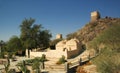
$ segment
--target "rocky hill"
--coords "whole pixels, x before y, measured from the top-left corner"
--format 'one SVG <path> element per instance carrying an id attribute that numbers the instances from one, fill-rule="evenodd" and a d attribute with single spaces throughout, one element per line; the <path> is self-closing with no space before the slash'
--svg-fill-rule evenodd
<path id="1" fill-rule="evenodd" d="M 119 23 L 120 22 L 120 18 L 116 18 L 106 17 L 105 18 L 101 18 L 93 22 L 90 22 L 84 26 L 84 27 L 77 31 L 73 33 L 67 35 L 67 38 L 68 40 L 72 38 L 77 38 L 83 43 L 81 44 L 85 44 L 90 41 L 91 41 L 102 32 L 110 27 L 111 27 L 117 23 Z"/>
<path id="2" fill-rule="evenodd" d="M 97 72 L 104 73 L 120 73 L 120 18 L 116 18 L 106 17 L 105 18 L 101 18 L 95 21 L 90 22 L 84 26 L 84 27 L 77 31 L 73 33 L 67 35 L 67 39 L 69 40 L 70 39 L 75 38 L 79 39 L 82 43 L 82 44 L 86 46 L 87 49 L 91 49 L 91 48 L 95 50 L 98 55 L 98 56 L 91 60 L 90 61 L 91 63 L 96 65 L 96 68 Z M 81 66 L 79 67 L 77 68 L 77 72 L 78 73 L 86 73 L 88 73 L 84 71 L 82 72 L 81 72 Z M 100 47 L 101 43 L 104 47 Z M 94 73 L 96 72 L 92 72 L 90 73 Z M 90 44 L 91 46 L 91 47 L 89 46 Z M 79 68 L 80 68 L 79 70 L 78 68 Z"/>

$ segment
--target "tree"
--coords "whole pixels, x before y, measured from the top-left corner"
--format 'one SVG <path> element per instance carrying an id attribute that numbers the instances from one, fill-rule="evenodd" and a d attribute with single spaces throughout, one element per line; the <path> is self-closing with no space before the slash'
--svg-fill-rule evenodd
<path id="1" fill-rule="evenodd" d="M 7 45 L 8 51 L 14 52 L 20 50 L 24 49 L 23 48 L 20 38 L 19 38 L 16 36 L 12 36 L 8 42 L 7 41 Z"/>
<path id="2" fill-rule="evenodd" d="M 0 40 L 0 52 L 5 49 L 2 48 L 5 48 L 6 44 L 3 40 Z"/>
<path id="3" fill-rule="evenodd" d="M 1 54 L 2 44 L 3 46 L 3 41 L 1 39 L 0 44 L 0 52 Z"/>
<path id="4" fill-rule="evenodd" d="M 49 47 L 50 38 L 52 37 L 50 33 L 49 34 L 49 30 L 44 30 L 40 31 L 40 34 L 38 36 L 38 46 L 41 48 L 45 48 Z"/>
<path id="5" fill-rule="evenodd" d="M 4 57 L 4 53 L 7 49 L 6 48 L 6 41 L 5 43 L 2 39 L 0 42 L 0 58 L 3 58 Z"/>
<path id="6" fill-rule="evenodd" d="M 1 47 L 4 43 L 4 41 L 2 40 L 0 40 L 0 45 Z"/>
<path id="7" fill-rule="evenodd" d="M 33 33 L 31 28 L 32 24 L 36 21 L 35 20 L 30 18 L 29 20 L 25 19 L 20 26 L 21 28 L 21 33 L 20 38 L 22 41 L 23 46 L 26 48 L 30 48 L 36 45 L 33 44 L 35 44 L 34 39 L 33 41 L 34 36 L 33 38 L 34 31 Z M 33 45 L 31 45 L 32 43 Z"/>
<path id="8" fill-rule="evenodd" d="M 20 25 L 21 31 L 20 40 L 21 38 L 23 46 L 27 49 L 38 48 L 38 47 L 41 48 L 46 47 L 44 48 L 48 47 L 51 36 L 51 33 L 50 35 L 49 30 L 43 30 L 43 28 L 41 24 L 39 25 L 33 23 L 35 23 L 35 19 L 29 18 L 31 19 L 27 19 L 23 20 L 22 24 Z"/>

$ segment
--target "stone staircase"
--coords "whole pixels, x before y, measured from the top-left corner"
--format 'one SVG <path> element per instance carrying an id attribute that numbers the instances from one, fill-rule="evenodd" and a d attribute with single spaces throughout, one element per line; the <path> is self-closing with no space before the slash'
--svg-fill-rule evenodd
<path id="1" fill-rule="evenodd" d="M 64 70 L 64 67 L 66 66 L 62 65 L 45 65 L 45 69 L 54 70 Z"/>

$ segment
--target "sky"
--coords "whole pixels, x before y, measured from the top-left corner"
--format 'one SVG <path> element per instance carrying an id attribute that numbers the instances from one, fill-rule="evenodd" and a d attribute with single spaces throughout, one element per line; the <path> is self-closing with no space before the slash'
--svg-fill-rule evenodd
<path id="1" fill-rule="evenodd" d="M 89 23 L 90 19 L 90 14 L 92 11 L 96 11 L 96 10 L 100 12 L 101 16 L 101 17 L 105 18 L 103 17 L 107 16 L 120 18 L 120 0 L 0 0 L 0 40 L 7 41 L 14 35 L 20 36 L 20 27 L 19 27 L 24 19 L 27 18 L 27 19 L 32 18 L 36 20 L 34 24 L 42 24 L 45 30 L 46 29 L 50 30 L 50 32 L 52 35 L 53 36 L 52 39 L 54 39 L 56 35 L 57 34 L 59 33 L 63 35 L 64 39 L 67 34 L 68 34 L 76 31 L 83 27 L 85 24 Z"/>

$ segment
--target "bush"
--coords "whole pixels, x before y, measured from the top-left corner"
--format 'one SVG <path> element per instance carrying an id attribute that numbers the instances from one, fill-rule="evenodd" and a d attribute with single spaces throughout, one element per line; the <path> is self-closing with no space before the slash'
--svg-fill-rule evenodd
<path id="1" fill-rule="evenodd" d="M 65 57 L 63 54 L 62 57 L 58 60 L 56 64 L 62 64 L 66 62 Z"/>

